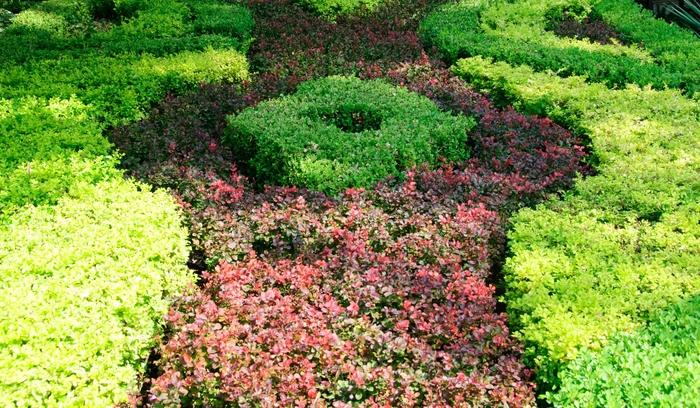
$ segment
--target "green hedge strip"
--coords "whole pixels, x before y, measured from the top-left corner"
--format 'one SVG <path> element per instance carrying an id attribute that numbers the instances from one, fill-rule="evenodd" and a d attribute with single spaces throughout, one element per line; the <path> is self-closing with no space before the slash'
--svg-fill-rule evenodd
<path id="1" fill-rule="evenodd" d="M 693 406 L 700 401 L 700 319 L 700 297 L 696 296 L 656 315 L 648 327 L 634 334 L 617 334 L 599 353 L 585 352 L 562 373 L 562 384 L 560 392 L 550 397 L 555 407 L 613 407 L 623 405 L 633 407 L 656 406 Z"/>
<path id="2" fill-rule="evenodd" d="M 575 189 L 562 201 L 553 201 L 534 210 L 523 210 L 513 220 L 513 230 L 510 235 L 512 255 L 506 266 L 508 306 L 518 326 L 518 333 L 527 342 L 529 354 L 539 369 L 539 379 L 550 385 L 557 384 L 556 372 L 583 349 L 599 349 L 611 334 L 636 328 L 655 310 L 700 292 L 700 227 L 697 204 L 700 196 L 700 103 L 683 97 L 676 91 L 657 91 L 630 86 L 623 90 L 611 90 L 601 84 L 589 84 L 581 77 L 561 78 L 551 73 L 537 73 L 527 66 L 515 67 L 479 57 L 459 60 L 453 70 L 468 81 L 514 102 L 520 110 L 548 116 L 571 125 L 591 136 L 595 153 L 600 157 L 599 175 L 578 181 Z"/>
<path id="3" fill-rule="evenodd" d="M 632 0 L 521 0 L 512 2 L 483 0 L 462 0 L 441 6 L 421 23 L 421 37 L 430 45 L 436 45 L 452 62 L 462 57 L 487 56 L 515 65 L 526 64 L 539 71 L 550 69 L 560 76 L 579 75 L 585 76 L 592 82 L 601 82 L 611 87 L 624 87 L 628 82 L 642 86 L 651 85 L 658 90 L 667 87 L 685 89 L 690 95 L 700 90 L 700 45 L 692 32 L 659 20 Z M 552 20 L 561 19 L 565 11 L 581 16 L 599 16 L 619 31 L 630 45 L 603 45 L 584 40 L 559 37 L 546 29 Z"/>

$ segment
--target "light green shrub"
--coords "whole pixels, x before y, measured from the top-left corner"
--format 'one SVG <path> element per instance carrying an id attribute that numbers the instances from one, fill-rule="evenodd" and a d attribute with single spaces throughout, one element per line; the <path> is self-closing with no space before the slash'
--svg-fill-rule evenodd
<path id="1" fill-rule="evenodd" d="M 184 265 L 187 257 L 186 232 L 180 225 L 179 216 L 171 198 L 164 192 L 150 193 L 148 188 L 115 178 L 75 190 L 53 207 L 28 207 L 15 213 L 8 224 L 0 226 L 0 406 L 102 407 L 125 401 L 127 391 L 137 391 L 137 379 L 144 366 L 161 319 L 172 296 L 181 292 L 192 280 Z"/>
<path id="2" fill-rule="evenodd" d="M 111 145 L 101 134 L 102 127 L 90 118 L 90 108 L 75 99 L 48 99 L 28 97 L 9 100 L 0 98 L 0 175 L 13 171 L 21 163 L 37 159 L 46 160 L 76 152 L 83 152 L 93 156 L 108 154 Z"/>
<path id="3" fill-rule="evenodd" d="M 334 19 L 339 16 L 358 12 L 363 10 L 370 11 L 374 9 L 381 4 L 385 0 L 298 0 L 299 3 L 312 9 L 321 15 L 330 19 Z"/>
<path id="4" fill-rule="evenodd" d="M 456 162 L 468 159 L 467 134 L 475 125 L 474 119 L 442 112 L 430 99 L 378 80 L 366 81 L 350 77 L 330 77 L 303 83 L 295 94 L 262 103 L 230 118 L 225 141 L 250 168 L 260 182 L 302 186 L 330 193 L 337 193 L 348 187 L 368 187 L 389 176 L 399 176 L 405 169 L 424 163 L 437 164 L 440 157 Z"/>
<path id="5" fill-rule="evenodd" d="M 649 326 L 633 334 L 618 334 L 598 353 L 584 352 L 562 372 L 562 385 L 559 392 L 549 396 L 555 407 L 593 407 L 694 406 L 700 399 L 700 304 L 700 297 L 696 296 L 655 315 Z"/>
<path id="6" fill-rule="evenodd" d="M 0 36 L 0 250 L 0 407 L 103 407 L 126 401 L 129 392 L 136 392 L 154 337 L 160 335 L 163 315 L 171 299 L 193 281 L 185 266 L 187 256 L 186 237 L 176 203 L 166 193 L 125 181 L 107 140 L 101 134 L 105 127 L 143 118 L 152 104 L 170 92 L 181 93 L 194 89 L 202 82 L 236 82 L 248 77 L 245 57 L 240 53 L 250 42 L 249 21 L 233 36 L 196 34 L 188 6 L 176 1 L 145 2 L 113 29 L 106 32 L 96 30 L 91 16 L 113 17 L 116 5 L 110 1 L 47 0 L 24 12 Z"/>
<path id="7" fill-rule="evenodd" d="M 10 173 L 0 175 L 0 213 L 10 216 L 17 209 L 30 205 L 55 205 L 63 195 L 74 195 L 78 191 L 88 186 L 92 186 L 102 181 L 116 178 L 122 174 L 115 168 L 118 163 L 117 158 L 105 157 L 90 158 L 84 154 L 74 154 L 69 156 L 57 155 L 47 160 L 35 160 L 23 163 Z"/>
<path id="8" fill-rule="evenodd" d="M 592 82 L 602 82 L 611 87 L 624 87 L 628 82 L 644 86 L 650 84 L 657 89 L 668 87 L 687 89 L 690 95 L 700 89 L 700 45 L 692 32 L 660 21 L 632 0 L 520 0 L 516 1 L 490 0 L 461 0 L 440 7 L 422 22 L 420 31 L 422 37 L 428 44 L 437 46 L 451 62 L 462 57 L 482 55 L 515 65 L 526 64 L 537 70 L 552 70 L 560 76 L 579 75 L 585 76 Z M 546 29 L 552 19 L 561 18 L 565 10 L 584 15 L 598 15 L 619 31 L 630 45 L 603 45 L 584 40 L 559 37 Z"/>
<path id="9" fill-rule="evenodd" d="M 476 57 L 459 61 L 454 69 L 456 73 L 477 86 L 514 103 L 520 110 L 552 117 L 590 135 L 595 153 L 600 159 L 599 174 L 577 182 L 575 189 L 562 201 L 553 201 L 534 210 L 524 210 L 515 216 L 510 237 L 513 256 L 507 261 L 506 274 L 508 285 L 506 299 L 520 336 L 527 342 L 529 355 L 539 369 L 539 379 L 550 385 L 557 384 L 556 372 L 583 349 L 599 349 L 614 332 L 631 330 L 647 320 L 651 312 L 700 292 L 700 227 L 697 204 L 700 198 L 700 103 L 683 97 L 676 91 L 656 91 L 632 86 L 622 90 L 611 90 L 601 84 L 589 84 L 581 77 L 560 78 L 552 73 L 537 73 L 527 66 L 516 67 Z"/>
<path id="10" fill-rule="evenodd" d="M 11 98 L 21 98 L 29 94 L 45 98 L 59 97 L 67 99 L 74 95 L 89 107 L 90 116 L 107 124 L 117 124 L 142 118 L 152 104 L 163 98 L 168 91 L 183 92 L 193 89 L 201 82 L 237 82 L 248 78 L 246 58 L 236 51 L 207 49 L 199 52 L 184 51 L 175 55 L 157 58 L 147 55 L 139 57 L 127 54 L 116 57 L 92 56 L 78 56 L 47 60 L 6 68 L 0 78 L 0 93 Z M 47 76 L 53 80 L 47 81 Z"/>

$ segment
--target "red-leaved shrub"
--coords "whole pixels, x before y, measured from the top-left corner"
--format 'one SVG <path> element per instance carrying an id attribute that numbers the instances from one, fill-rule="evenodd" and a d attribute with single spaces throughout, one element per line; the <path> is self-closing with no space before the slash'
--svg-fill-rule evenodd
<path id="1" fill-rule="evenodd" d="M 306 202 L 304 195 L 288 189 L 274 194 L 248 214 L 249 232 L 258 251 L 233 264 L 222 261 L 213 273 L 206 273 L 203 293 L 182 299 L 169 315 L 170 340 L 163 346 L 161 364 L 163 372 L 150 390 L 155 403 L 206 404 L 210 401 L 225 401 L 243 406 L 325 406 L 358 403 L 367 406 L 487 406 L 502 404 L 521 406 L 532 403 L 532 385 L 527 381 L 528 373 L 518 360 L 520 349 L 509 336 L 504 315 L 495 312 L 494 288 L 484 283 L 490 269 L 489 247 L 501 237 L 499 216 L 482 205 L 458 205 L 436 217 L 415 212 L 386 211 L 369 200 L 366 192 L 350 191 L 337 203 Z"/>

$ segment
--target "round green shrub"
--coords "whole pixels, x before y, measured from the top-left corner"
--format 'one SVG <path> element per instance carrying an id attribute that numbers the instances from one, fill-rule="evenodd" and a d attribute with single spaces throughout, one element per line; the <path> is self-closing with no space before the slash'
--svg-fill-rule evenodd
<path id="1" fill-rule="evenodd" d="M 259 181 L 265 183 L 302 186 L 332 194 L 349 187 L 369 187 L 388 176 L 400 176 L 403 171 L 413 166 L 424 163 L 437 164 L 441 157 L 453 162 L 468 159 L 467 133 L 476 124 L 473 119 L 440 111 L 429 99 L 378 80 L 363 81 L 356 78 L 336 76 L 307 82 L 301 85 L 296 94 L 264 102 L 230 118 L 224 141 L 234 150 L 238 158 Z"/>

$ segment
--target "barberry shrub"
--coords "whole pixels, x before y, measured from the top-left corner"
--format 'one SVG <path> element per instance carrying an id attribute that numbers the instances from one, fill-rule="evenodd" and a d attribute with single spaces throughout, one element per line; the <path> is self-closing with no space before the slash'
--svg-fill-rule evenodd
<path id="1" fill-rule="evenodd" d="M 350 77 L 330 77 L 303 83 L 294 95 L 265 102 L 231 117 L 224 140 L 251 173 L 261 182 L 272 184 L 295 185 L 334 194 L 347 187 L 370 187 L 378 181 L 389 176 L 400 176 L 404 170 L 423 163 L 434 165 L 442 158 L 450 162 L 462 162 L 469 156 L 467 134 L 474 126 L 474 120 L 462 115 L 452 115 L 440 111 L 429 99 L 378 80 L 366 81 Z"/>
<path id="2" fill-rule="evenodd" d="M 287 189 L 266 192 L 266 199 L 238 219 L 238 232 L 252 234 L 223 250 L 237 248 L 240 261 L 222 261 L 213 273 L 205 273 L 203 293 L 182 298 L 168 315 L 169 341 L 162 347 L 159 365 L 163 373 L 152 383 L 151 400 L 156 405 L 187 405 L 206 406 L 218 401 L 247 405 L 327 405 L 455 406 L 532 405 L 532 386 L 527 380 L 528 373 L 519 361 L 519 346 L 509 337 L 504 315 L 495 311 L 494 288 L 484 282 L 490 273 L 491 251 L 502 238 L 500 218 L 481 204 L 452 205 L 435 201 L 434 215 L 424 214 L 411 198 L 421 197 L 413 180 L 398 188 L 375 193 L 348 190 L 339 202 L 324 201 L 320 195 Z M 244 254 L 250 244 L 257 252 Z"/>

